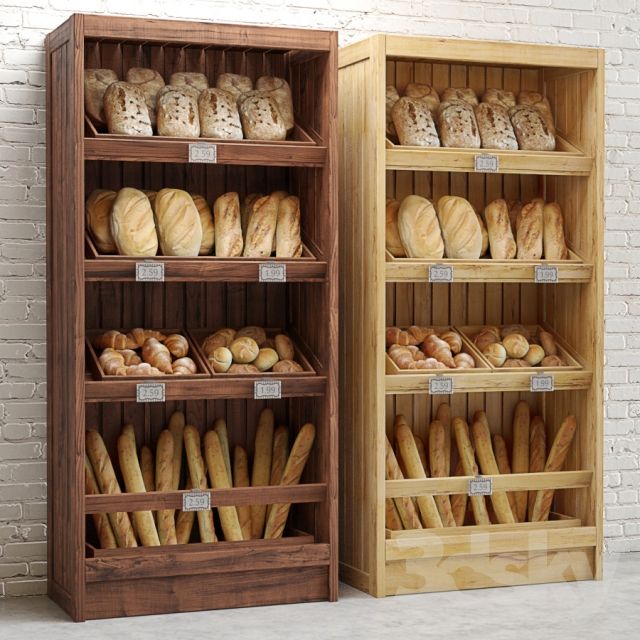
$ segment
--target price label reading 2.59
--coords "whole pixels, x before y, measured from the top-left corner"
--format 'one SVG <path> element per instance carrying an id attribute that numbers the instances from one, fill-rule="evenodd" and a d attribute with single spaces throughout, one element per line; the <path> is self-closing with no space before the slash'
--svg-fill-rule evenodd
<path id="1" fill-rule="evenodd" d="M 440 264 L 429 265 L 428 274 L 428 282 L 440 282 L 449 283 L 453 282 L 453 266 Z"/>
<path id="2" fill-rule="evenodd" d="M 429 379 L 429 393 L 432 395 L 451 395 L 453 392 L 453 378 L 449 376 L 437 376 Z"/>

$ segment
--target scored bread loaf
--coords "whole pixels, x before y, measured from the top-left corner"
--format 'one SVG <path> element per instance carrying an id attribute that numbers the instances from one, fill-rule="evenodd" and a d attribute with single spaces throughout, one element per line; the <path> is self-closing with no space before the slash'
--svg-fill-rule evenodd
<path id="1" fill-rule="evenodd" d="M 200 92 L 208 88 L 208 81 L 205 74 L 198 72 L 175 72 L 170 77 L 169 84 L 175 86 L 189 86 L 194 88 L 199 92 Z"/>
<path id="2" fill-rule="evenodd" d="M 101 125 L 106 125 L 106 118 L 104 110 L 104 94 L 109 85 L 118 81 L 118 77 L 114 70 L 108 69 L 85 69 L 84 74 L 84 97 L 85 111 L 91 120 L 95 123 Z"/>
<path id="3" fill-rule="evenodd" d="M 148 197 L 141 191 L 129 187 L 119 190 L 113 204 L 111 214 L 111 233 L 120 255 L 139 256 L 155 256 L 158 249 L 158 240 L 153 212 Z"/>
<path id="4" fill-rule="evenodd" d="M 248 77 L 243 75 L 232 73 L 222 73 L 217 77 L 216 87 L 232 94 L 236 100 L 244 93 L 253 90 L 253 85 L 252 80 Z"/>
<path id="5" fill-rule="evenodd" d="M 474 108 L 470 103 L 463 100 L 452 100 L 448 102 L 442 102 L 439 109 L 438 126 L 442 146 L 456 148 L 479 148 L 481 144 Z"/>
<path id="6" fill-rule="evenodd" d="M 200 137 L 200 123 L 198 107 L 198 90 L 190 86 L 181 86 L 167 85 L 158 92 L 156 109 L 157 113 L 157 131 L 159 136 Z"/>
<path id="7" fill-rule="evenodd" d="M 157 96 L 159 92 L 165 85 L 164 79 L 158 71 L 152 69 L 139 67 L 133 67 L 128 70 L 126 76 L 126 81 L 131 84 L 138 86 L 142 92 L 147 106 L 150 120 L 152 126 L 156 126 L 156 116 Z"/>
<path id="8" fill-rule="evenodd" d="M 240 98 L 239 109 L 242 127 L 245 138 L 256 140 L 286 140 L 287 130 L 285 122 L 275 98 L 267 92 L 256 91 L 247 93 Z"/>
<path id="9" fill-rule="evenodd" d="M 511 229 L 508 207 L 506 201 L 502 199 L 497 199 L 487 205 L 484 213 L 488 231 L 491 256 L 494 259 L 511 259 L 516 257 L 517 247 Z"/>
<path id="10" fill-rule="evenodd" d="M 485 90 L 482 96 L 482 102 L 497 105 L 499 105 L 508 110 L 516 105 L 516 100 L 513 92 L 504 90 L 502 89 L 490 88 Z"/>
<path id="11" fill-rule="evenodd" d="M 387 198 L 385 211 L 386 215 L 385 240 L 386 248 L 394 257 L 405 257 L 406 253 L 400 237 L 398 225 L 398 214 L 400 207 L 400 203 L 396 200 L 392 198 Z"/>
<path id="12" fill-rule="evenodd" d="M 470 203 L 463 198 L 455 196 L 444 196 L 439 199 L 437 207 L 437 213 L 444 242 L 445 253 L 448 258 L 475 259 L 480 258 L 482 247 L 482 232 L 475 211 Z"/>
<path id="13" fill-rule="evenodd" d="M 117 548 L 118 544 L 109 520 L 109 516 L 104 513 L 95 513 L 92 517 L 101 548 Z M 85 493 L 88 495 L 96 495 L 100 494 L 100 489 L 89 459 L 85 452 L 84 463 L 85 461 Z"/>
<path id="14" fill-rule="evenodd" d="M 511 109 L 509 113 L 513 127 L 518 143 L 519 149 L 524 150 L 553 151 L 556 146 L 555 136 L 549 128 L 546 120 L 540 111 L 535 107 L 524 105 L 518 105 Z"/>
<path id="15" fill-rule="evenodd" d="M 202 238 L 199 251 L 199 255 L 206 255 L 210 254 L 213 248 L 215 239 L 215 232 L 212 212 L 206 200 L 203 196 L 195 194 L 190 194 L 194 204 L 198 210 L 202 231 Z"/>
<path id="16" fill-rule="evenodd" d="M 405 97 L 399 99 L 393 107 L 391 113 L 394 125 L 401 145 L 410 145 L 428 147 L 440 147 L 440 142 L 429 106 L 426 102 L 418 98 Z"/>
<path id="17" fill-rule="evenodd" d="M 243 245 L 243 239 L 240 216 L 240 211 L 239 198 L 237 192 L 229 192 L 218 197 L 214 203 L 215 250 L 215 255 L 219 257 L 233 257 L 242 255 Z"/>
<path id="18" fill-rule="evenodd" d="M 301 236 L 301 228 L 300 223 L 301 217 L 299 197 L 294 196 L 288 196 L 279 201 L 275 237 L 275 249 L 276 257 L 293 258 L 301 257 L 303 250 Z"/>
<path id="19" fill-rule="evenodd" d="M 480 135 L 482 148 L 493 149 L 518 150 L 518 144 L 509 116 L 508 111 L 501 105 L 484 102 L 476 106 L 476 118 Z"/>
<path id="20" fill-rule="evenodd" d="M 543 250 L 545 259 L 550 260 L 563 260 L 569 257 L 568 249 L 565 241 L 564 228 L 564 218 L 559 204 L 555 202 L 544 204 L 543 213 Z"/>
<path id="21" fill-rule="evenodd" d="M 547 97 L 537 92 L 524 90 L 519 92 L 517 102 L 518 105 L 525 105 L 535 107 L 542 115 L 551 134 L 555 136 L 555 126 L 550 104 Z"/>
<path id="22" fill-rule="evenodd" d="M 472 106 L 476 106 L 478 102 L 477 96 L 474 90 L 468 87 L 464 88 L 455 88 L 451 87 L 444 90 L 441 97 L 442 103 L 454 100 L 460 100 L 466 102 Z"/>
<path id="23" fill-rule="evenodd" d="M 149 113 L 142 90 L 137 85 L 118 81 L 109 85 L 105 91 L 103 100 L 105 117 L 109 133 L 136 136 L 151 136 L 153 131 Z"/>
<path id="24" fill-rule="evenodd" d="M 274 235 L 276 231 L 276 226 L 278 218 L 279 203 L 277 197 L 271 196 L 266 196 L 255 201 L 248 219 L 243 254 L 246 257 L 266 257 L 271 255 Z"/>
<path id="25" fill-rule="evenodd" d="M 117 247 L 113 239 L 110 220 L 112 207 L 117 195 L 115 191 L 102 189 L 95 189 L 90 195 L 85 204 L 85 209 L 87 228 L 96 245 L 99 252 L 105 254 L 117 253 Z"/>
<path id="26" fill-rule="evenodd" d="M 513 443 L 511 468 L 513 473 L 529 473 L 530 421 L 530 409 L 526 401 L 519 401 L 515 408 L 513 419 Z M 522 522 L 526 519 L 528 499 L 527 495 L 527 491 L 519 491 L 514 493 L 516 505 L 516 513 L 514 513 L 517 522 Z"/>
<path id="27" fill-rule="evenodd" d="M 155 201 L 155 211 L 156 227 L 160 245 L 163 255 L 168 256 L 198 256 L 202 240 L 202 226 L 198 210 L 188 192 L 178 189 L 171 189 L 167 188 L 158 191 Z"/>
<path id="28" fill-rule="evenodd" d="M 538 198 L 523 206 L 516 223 L 517 259 L 539 260 L 542 256 L 543 252 L 543 239 L 544 201 Z"/>
<path id="29" fill-rule="evenodd" d="M 433 204 L 425 198 L 415 195 L 410 195 L 403 200 L 398 211 L 398 232 L 407 257 L 436 259 L 444 257 L 444 245 L 440 227 Z"/>
<path id="30" fill-rule="evenodd" d="M 294 112 L 291 89 L 288 83 L 284 78 L 271 76 L 261 76 L 256 83 L 256 89 L 262 91 L 267 92 L 274 97 L 277 103 L 286 128 L 289 133 L 294 127 Z"/>
<path id="31" fill-rule="evenodd" d="M 393 122 L 392 113 L 393 107 L 400 97 L 396 88 L 390 85 L 386 87 L 385 105 L 386 123 L 386 135 L 394 141 L 397 137 L 397 133 Z"/>
<path id="32" fill-rule="evenodd" d="M 203 89 L 198 98 L 198 108 L 201 132 L 201 136 L 222 139 L 243 139 L 243 133 L 235 95 L 220 88 Z"/>
<path id="33" fill-rule="evenodd" d="M 423 100 L 428 106 L 433 118 L 437 115 L 440 102 L 440 98 L 436 90 L 431 85 L 419 83 L 409 83 L 405 89 L 405 96 Z"/>

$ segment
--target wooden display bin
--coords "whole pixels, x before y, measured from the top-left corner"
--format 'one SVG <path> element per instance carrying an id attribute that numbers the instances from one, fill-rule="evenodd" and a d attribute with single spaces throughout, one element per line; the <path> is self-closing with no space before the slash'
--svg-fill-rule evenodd
<path id="1" fill-rule="evenodd" d="M 336 599 L 338 594 L 337 515 L 337 248 L 336 133 L 337 35 L 333 32 L 170 21 L 75 14 L 47 37 L 48 289 L 48 561 L 48 594 L 76 621 L 95 618 Z M 213 505 L 293 503 L 284 539 L 170 547 L 105 550 L 97 548 L 90 513 L 181 508 L 183 491 L 86 496 L 83 466 L 86 427 L 100 431 L 113 460 L 118 432 L 127 421 L 135 425 L 137 442 L 153 447 L 171 412 L 179 408 L 203 434 L 217 416 L 227 418 L 231 444 L 244 444 L 251 451 L 258 412 L 265 404 L 254 387 L 255 376 L 214 376 L 196 345 L 193 352 L 201 372 L 193 376 L 166 376 L 145 380 L 103 375 L 87 339 L 104 327 L 182 327 L 188 336 L 226 326 L 282 327 L 291 334 L 305 363 L 302 375 L 268 375 L 269 380 L 279 380 L 280 399 L 269 400 L 278 420 L 296 430 L 309 420 L 316 426 L 315 444 L 300 485 L 210 490 Z M 210 206 L 223 193 L 236 190 L 242 200 L 248 193 L 284 190 L 300 198 L 303 253 L 300 259 L 189 257 L 136 257 L 100 254 L 86 229 L 84 203 L 92 190 L 128 187 L 142 189 L 181 188 L 205 197 Z M 133 66 L 155 67 L 167 81 L 174 71 L 204 72 L 211 87 L 223 72 L 285 77 L 291 86 L 296 126 L 286 142 L 230 141 L 158 137 L 111 136 L 87 122 L 84 113 L 84 68 L 113 68 L 121 79 Z M 215 162 L 200 163 L 188 150 L 193 143 L 215 144 Z M 140 262 L 161 263 L 164 281 L 140 281 Z M 139 385 L 147 381 L 162 386 L 162 394 L 141 393 Z M 268 275 L 276 262 L 279 278 Z"/>
<path id="2" fill-rule="evenodd" d="M 341 518 L 350 524 L 341 530 L 341 576 L 345 581 L 375 596 L 418 592 L 600 578 L 602 569 L 603 199 L 603 51 L 592 49 L 382 35 L 372 37 L 341 49 L 339 66 L 341 165 L 340 199 L 341 213 L 341 385 L 350 391 L 341 404 L 341 422 L 350 428 L 341 432 Z M 565 415 L 575 414 L 578 428 L 563 472 L 493 476 L 493 487 L 513 490 L 556 489 L 551 518 L 547 522 L 392 531 L 385 528 L 385 500 L 393 497 L 467 493 L 469 477 L 385 480 L 385 435 L 392 437 L 394 416 L 403 414 L 417 436 L 426 437 L 436 401 L 450 400 L 451 414 L 470 420 L 475 410 L 486 409 L 491 431 L 510 441 L 513 406 L 525 397 L 545 419 L 548 444 Z M 445 194 L 466 197 L 478 212 L 496 198 L 526 201 L 539 197 L 560 203 L 565 219 L 565 232 L 570 251 L 568 260 L 428 260 L 394 257 L 385 249 L 385 200 L 390 197 L 398 200 L 415 193 L 436 202 Z M 557 130 L 557 151 L 546 152 L 410 147 L 391 142 L 385 134 L 385 88 L 393 84 L 402 96 L 409 82 L 430 83 L 439 93 L 448 87 L 472 87 L 479 96 L 487 88 L 539 91 L 549 97 Z M 385 353 L 385 327 L 453 326 L 463 331 L 486 324 L 516 324 L 550 326 L 562 338 L 561 349 L 572 366 L 552 369 L 483 369 L 455 372 L 391 371 Z M 432 379 L 438 375 L 450 377 L 452 396 L 432 396 Z M 491 173 L 475 172 L 475 157 L 484 154 L 496 156 L 497 170 Z M 551 377 L 554 392 L 532 393 L 532 378 L 540 373 Z M 555 266 L 556 283 L 540 284 L 534 280 L 538 267 Z M 431 268 L 451 267 L 450 281 L 431 281 Z"/>

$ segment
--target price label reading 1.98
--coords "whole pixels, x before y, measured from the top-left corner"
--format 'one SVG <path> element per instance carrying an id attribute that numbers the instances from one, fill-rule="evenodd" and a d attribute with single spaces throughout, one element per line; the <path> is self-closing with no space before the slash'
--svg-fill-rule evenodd
<path id="1" fill-rule="evenodd" d="M 429 266 L 428 273 L 428 281 L 435 283 L 439 282 L 442 283 L 449 283 L 453 282 L 453 265 L 434 264 Z"/>

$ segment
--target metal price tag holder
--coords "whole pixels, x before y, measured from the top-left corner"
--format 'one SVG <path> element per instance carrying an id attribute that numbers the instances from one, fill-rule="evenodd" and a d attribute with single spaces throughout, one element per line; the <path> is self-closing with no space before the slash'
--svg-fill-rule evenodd
<path id="1" fill-rule="evenodd" d="M 211 509 L 211 495 L 209 492 L 194 490 L 192 490 L 182 494 L 182 511 L 190 512 L 199 511 L 206 511 Z"/>
<path id="2" fill-rule="evenodd" d="M 136 262 L 136 282 L 164 282 L 165 278 L 165 266 L 163 262 L 143 261 L 141 262 Z"/>
<path id="3" fill-rule="evenodd" d="M 281 399 L 281 380 L 270 380 L 258 380 L 254 382 L 254 399 Z"/>
<path id="4" fill-rule="evenodd" d="M 136 402 L 140 403 L 161 402 L 165 401 L 165 383 L 138 383 L 136 386 Z"/>
<path id="5" fill-rule="evenodd" d="M 492 496 L 492 478 L 477 476 L 470 479 L 468 483 L 468 496 Z"/>
<path id="6" fill-rule="evenodd" d="M 188 161 L 191 163 L 209 163 L 213 164 L 217 163 L 217 145 L 212 143 L 199 142 L 195 143 L 189 143 L 188 152 Z"/>

